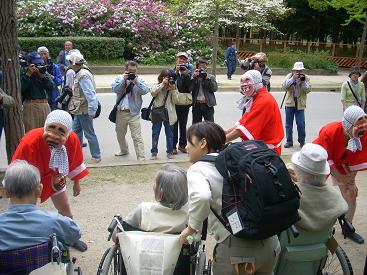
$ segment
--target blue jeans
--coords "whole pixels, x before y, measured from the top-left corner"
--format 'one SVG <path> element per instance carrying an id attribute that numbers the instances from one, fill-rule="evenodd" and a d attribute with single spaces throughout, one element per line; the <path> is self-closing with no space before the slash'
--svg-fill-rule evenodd
<path id="1" fill-rule="evenodd" d="M 237 64 L 237 61 L 227 61 L 227 77 L 230 78 L 231 78 L 231 76 L 235 73 Z"/>
<path id="2" fill-rule="evenodd" d="M 73 123 L 72 127 L 74 132 L 76 133 L 79 139 L 81 146 L 83 142 L 83 130 L 85 136 L 88 141 L 90 152 L 93 158 L 97 159 L 101 158 L 100 148 L 99 145 L 97 137 L 95 133 L 93 125 L 93 120 L 88 116 L 90 115 L 74 115 Z"/>
<path id="3" fill-rule="evenodd" d="M 173 130 L 171 125 L 170 127 L 169 121 L 165 121 L 163 122 L 153 123 L 152 126 L 152 146 L 151 153 L 156 155 L 158 152 L 158 144 L 160 132 L 163 124 L 165 128 L 166 142 L 167 153 L 172 153 L 173 149 Z"/>
<path id="4" fill-rule="evenodd" d="M 296 121 L 298 136 L 298 141 L 300 144 L 304 144 L 306 135 L 305 130 L 305 119 L 304 110 L 297 110 L 297 108 L 293 107 L 285 107 L 286 121 L 286 126 L 285 124 L 286 132 L 286 136 L 287 140 L 286 143 L 291 144 L 293 144 L 293 122 L 295 116 Z"/>

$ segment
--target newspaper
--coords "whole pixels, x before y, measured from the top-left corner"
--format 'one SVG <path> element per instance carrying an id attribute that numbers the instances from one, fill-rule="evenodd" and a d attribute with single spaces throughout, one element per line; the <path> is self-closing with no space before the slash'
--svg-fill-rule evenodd
<path id="1" fill-rule="evenodd" d="M 125 266 L 128 275 L 172 275 L 174 271 L 182 246 L 179 241 L 179 235 L 133 231 L 125 231 L 118 234 L 121 251 Z"/>

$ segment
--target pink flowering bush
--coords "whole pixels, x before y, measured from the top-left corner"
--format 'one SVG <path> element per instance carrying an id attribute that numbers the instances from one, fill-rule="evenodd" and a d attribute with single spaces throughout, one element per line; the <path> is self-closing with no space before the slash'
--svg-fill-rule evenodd
<path id="1" fill-rule="evenodd" d="M 125 38 L 128 50 L 134 53 L 137 59 L 142 60 L 147 57 L 158 57 L 167 54 L 173 57 L 177 50 L 202 49 L 203 45 L 207 45 L 206 36 L 209 32 L 199 26 L 198 22 L 187 20 L 186 11 L 172 12 L 168 4 L 160 1 L 118 0 L 52 0 L 44 2 L 34 0 L 25 2 L 18 7 L 18 26 L 19 36 L 29 37 L 34 36 L 52 37 L 65 36 L 105 36 Z"/>

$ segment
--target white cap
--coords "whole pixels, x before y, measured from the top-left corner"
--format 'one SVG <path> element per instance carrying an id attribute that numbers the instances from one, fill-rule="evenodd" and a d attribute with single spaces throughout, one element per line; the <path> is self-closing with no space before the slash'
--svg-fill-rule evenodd
<path id="1" fill-rule="evenodd" d="M 310 174 L 315 175 L 327 175 L 330 173 L 330 169 L 329 165 L 327 161 L 328 157 L 327 151 L 320 145 L 311 143 L 307 143 L 302 147 L 301 151 L 297 152 L 293 154 L 291 159 L 292 163 L 302 170 Z"/>
<path id="2" fill-rule="evenodd" d="M 177 53 L 176 57 L 184 56 L 187 60 L 188 56 L 187 52 L 180 52 L 178 53 Z"/>
<path id="3" fill-rule="evenodd" d="M 304 70 L 305 69 L 304 66 L 303 62 L 295 62 L 292 70 Z"/>
<path id="4" fill-rule="evenodd" d="M 85 62 L 85 60 L 82 54 L 78 51 L 79 52 L 74 52 L 66 56 L 66 59 L 69 60 L 72 65 L 79 64 L 84 64 Z"/>
<path id="5" fill-rule="evenodd" d="M 40 53 L 46 52 L 49 53 L 49 51 L 47 47 L 43 46 L 39 47 L 37 50 L 37 52 Z"/>

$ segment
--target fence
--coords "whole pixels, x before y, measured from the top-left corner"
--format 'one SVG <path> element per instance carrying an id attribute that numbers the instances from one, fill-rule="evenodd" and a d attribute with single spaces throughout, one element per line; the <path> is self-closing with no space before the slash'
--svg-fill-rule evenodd
<path id="1" fill-rule="evenodd" d="M 356 64 L 358 55 L 361 47 L 360 43 L 348 44 L 327 42 L 327 43 L 308 41 L 292 41 L 282 40 L 260 39 L 251 39 L 229 38 L 219 37 L 219 41 L 224 47 L 232 43 L 236 43 L 237 47 L 239 50 L 239 57 L 244 58 L 250 56 L 254 53 L 261 51 L 266 52 L 278 50 L 299 50 L 311 53 L 317 50 L 329 52 L 331 58 L 337 63 L 339 67 L 350 67 Z M 362 61 L 360 66 L 367 69 L 367 45 L 366 43 Z"/>

